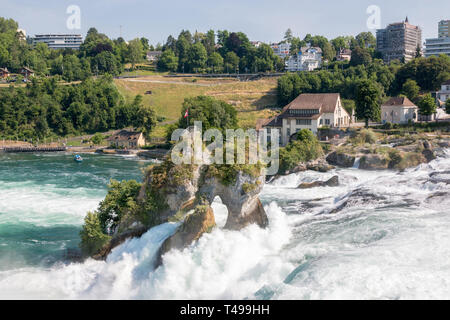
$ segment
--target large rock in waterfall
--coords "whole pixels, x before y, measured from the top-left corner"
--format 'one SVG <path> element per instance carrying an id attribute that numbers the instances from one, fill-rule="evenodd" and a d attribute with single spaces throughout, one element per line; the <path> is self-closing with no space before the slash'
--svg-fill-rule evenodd
<path id="1" fill-rule="evenodd" d="M 326 159 L 328 163 L 332 164 L 333 165 L 341 167 L 353 167 L 354 164 L 357 157 L 335 151 L 328 155 Z"/>
<path id="2" fill-rule="evenodd" d="M 368 170 L 377 170 L 388 169 L 389 165 L 389 161 L 385 156 L 377 154 L 367 154 L 369 155 L 364 155 L 360 160 L 360 162 L 359 169 Z"/>
<path id="3" fill-rule="evenodd" d="M 211 207 L 206 205 L 198 205 L 193 213 L 187 216 L 182 225 L 178 229 L 174 235 L 165 240 L 159 251 L 157 256 L 156 265 L 162 264 L 162 256 L 172 249 L 178 249 L 180 250 L 188 246 L 201 237 L 206 232 L 210 232 L 215 226 L 215 219 L 213 211 Z"/>
<path id="4" fill-rule="evenodd" d="M 268 225 L 267 216 L 258 196 L 262 189 L 265 181 L 265 175 L 261 165 L 176 165 L 166 159 L 162 164 L 150 168 L 147 172 L 137 200 L 139 207 L 133 212 L 122 217 L 111 239 L 94 257 L 103 260 L 113 248 L 132 237 L 140 236 L 152 227 L 170 221 L 179 221 L 185 219 L 174 235 L 165 242 L 160 252 L 162 254 L 173 248 L 182 248 L 190 244 L 215 225 L 213 212 L 210 206 L 216 196 L 219 196 L 228 209 L 228 216 L 225 229 L 238 230 L 254 223 L 263 228 Z M 188 214 L 195 209 L 194 214 Z"/>
<path id="5" fill-rule="evenodd" d="M 334 187 L 339 186 L 339 177 L 337 176 L 333 176 L 333 177 L 326 181 L 316 181 L 309 183 L 301 183 L 298 187 L 298 189 L 308 189 L 318 187 Z"/>

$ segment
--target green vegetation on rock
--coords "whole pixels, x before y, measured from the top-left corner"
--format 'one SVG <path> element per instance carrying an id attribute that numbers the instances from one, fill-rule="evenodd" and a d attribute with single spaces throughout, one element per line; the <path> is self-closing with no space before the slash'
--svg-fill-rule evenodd
<path id="1" fill-rule="evenodd" d="M 323 155 L 323 151 L 318 139 L 312 134 L 313 133 L 305 128 L 297 133 L 298 140 L 293 141 L 289 143 L 286 147 L 280 149 L 280 173 L 284 173 L 291 170 L 296 167 L 299 163 L 303 162 L 307 162 L 318 158 Z"/>
<path id="2" fill-rule="evenodd" d="M 88 212 L 84 220 L 84 224 L 80 233 L 81 240 L 80 247 L 84 255 L 88 256 L 92 255 L 98 252 L 111 238 L 110 236 L 104 233 L 101 224 L 98 213 L 94 212 Z"/>

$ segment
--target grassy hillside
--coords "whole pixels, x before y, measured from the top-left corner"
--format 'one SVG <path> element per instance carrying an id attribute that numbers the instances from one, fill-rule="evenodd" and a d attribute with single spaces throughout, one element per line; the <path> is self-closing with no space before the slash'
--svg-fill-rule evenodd
<path id="1" fill-rule="evenodd" d="M 154 107 L 159 117 L 163 117 L 166 119 L 159 123 L 153 134 L 154 137 L 162 137 L 165 133 L 165 127 L 169 124 L 175 122 L 179 118 L 182 111 L 182 104 L 185 98 L 200 95 L 208 95 L 227 102 L 233 105 L 238 111 L 239 125 L 244 128 L 254 127 L 258 118 L 265 118 L 275 114 L 274 106 L 276 105 L 276 90 L 277 80 L 272 78 L 246 82 L 240 82 L 233 79 L 203 79 L 181 78 L 172 78 L 155 75 L 141 78 L 129 79 L 116 79 L 115 82 L 119 90 L 127 99 L 131 99 L 137 94 L 141 94 L 144 98 L 144 102 Z M 151 94 L 146 94 L 147 91 L 151 91 Z"/>

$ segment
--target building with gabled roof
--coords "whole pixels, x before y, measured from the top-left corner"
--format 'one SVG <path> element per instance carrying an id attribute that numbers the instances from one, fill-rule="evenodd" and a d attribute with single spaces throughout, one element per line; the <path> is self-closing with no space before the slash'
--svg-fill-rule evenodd
<path id="1" fill-rule="evenodd" d="M 4 79 L 9 77 L 10 75 L 10 74 L 7 68 L 6 67 L 4 68 L 0 68 L 0 79 Z"/>
<path id="2" fill-rule="evenodd" d="M 348 113 L 343 107 L 339 93 L 320 93 L 316 94 L 301 94 L 295 99 L 283 108 L 282 112 L 277 116 L 267 120 L 263 123 L 259 123 L 260 127 L 270 130 L 279 130 L 281 134 L 281 144 L 285 145 L 289 142 L 292 135 L 303 129 L 308 129 L 317 134 L 318 129 L 325 126 L 332 128 L 337 128 L 348 127 L 352 121 L 352 117 Z"/>
<path id="3" fill-rule="evenodd" d="M 20 72 L 20 73 L 24 78 L 24 79 L 28 80 L 29 78 L 34 76 L 34 74 L 35 74 L 33 70 L 27 67 L 23 67 Z"/>
<path id="4" fill-rule="evenodd" d="M 382 123 L 388 123 L 386 122 L 401 124 L 406 124 L 409 122 L 416 122 L 418 119 L 418 107 L 406 97 L 394 97 L 389 100 L 381 105 L 381 117 Z"/>
<path id="5" fill-rule="evenodd" d="M 336 60 L 339 61 L 351 61 L 352 50 L 344 48 L 345 49 L 341 48 L 340 49 L 336 57 Z"/>
<path id="6" fill-rule="evenodd" d="M 109 142 L 109 146 L 115 148 L 137 149 L 145 145 L 146 141 L 142 132 L 137 132 L 122 130 L 121 131 L 109 137 L 107 140 Z"/>

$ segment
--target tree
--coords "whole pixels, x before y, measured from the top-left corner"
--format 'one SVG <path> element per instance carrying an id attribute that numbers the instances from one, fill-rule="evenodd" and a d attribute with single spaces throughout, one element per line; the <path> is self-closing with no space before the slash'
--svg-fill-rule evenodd
<path id="1" fill-rule="evenodd" d="M 422 51 L 419 45 L 418 45 L 416 49 L 416 51 L 415 58 L 419 58 L 422 57 Z"/>
<path id="2" fill-rule="evenodd" d="M 285 105 L 289 103 L 292 99 L 293 91 L 293 84 L 289 78 L 284 76 L 278 79 L 277 91 L 278 101 L 280 105 Z"/>
<path id="3" fill-rule="evenodd" d="M 96 133 L 95 135 L 90 138 L 91 142 L 95 145 L 99 145 L 103 142 L 104 138 L 104 136 L 100 133 Z"/>
<path id="4" fill-rule="evenodd" d="M 375 48 L 376 44 L 376 39 L 374 35 L 370 32 L 362 32 L 355 37 L 355 38 L 360 48 Z"/>
<path id="5" fill-rule="evenodd" d="M 323 151 L 317 138 L 310 130 L 306 129 L 301 129 L 297 134 L 297 139 L 291 142 L 284 148 L 280 148 L 280 172 L 283 174 L 297 166 L 299 163 L 314 160 L 323 155 Z"/>
<path id="6" fill-rule="evenodd" d="M 402 93 L 406 96 L 412 101 L 414 101 L 417 99 L 420 89 L 420 87 L 418 86 L 416 81 L 411 79 L 408 79 L 403 85 L 402 89 Z"/>
<path id="7" fill-rule="evenodd" d="M 187 65 L 188 69 L 197 73 L 197 72 L 202 71 L 202 70 L 205 66 L 207 59 L 207 52 L 205 48 L 201 42 L 196 42 L 198 43 L 195 43 L 189 48 L 188 53 Z"/>
<path id="8" fill-rule="evenodd" d="M 202 42 L 204 46 L 207 51 L 208 55 L 210 55 L 214 52 L 215 46 L 215 35 L 214 30 L 209 30 L 206 34 L 204 40 L 203 38 Z"/>
<path id="9" fill-rule="evenodd" d="M 174 72 L 177 70 L 178 66 L 178 57 L 176 57 L 174 53 L 171 49 L 168 49 L 163 52 L 158 60 L 157 65 L 158 70 L 163 71 L 169 71 Z"/>
<path id="10" fill-rule="evenodd" d="M 372 60 L 372 58 L 368 50 L 364 48 L 357 47 L 352 50 L 350 65 L 354 66 L 361 65 L 365 65 L 369 64 Z"/>
<path id="11" fill-rule="evenodd" d="M 447 98 L 445 105 L 445 109 L 447 114 L 450 114 L 450 98 Z"/>
<path id="12" fill-rule="evenodd" d="M 224 60 L 225 60 L 225 68 L 227 72 L 228 73 L 236 70 L 236 68 L 239 64 L 239 57 L 235 54 L 236 53 L 231 51 L 227 53 Z"/>
<path id="13" fill-rule="evenodd" d="M 99 205 L 97 210 L 99 223 L 102 233 L 112 235 L 117 227 L 118 223 L 125 214 L 132 212 L 137 209 L 136 198 L 142 185 L 134 180 L 122 181 L 111 180 L 108 186 L 108 192 L 104 200 Z"/>
<path id="14" fill-rule="evenodd" d="M 336 51 L 338 51 L 341 49 L 348 49 L 350 46 L 350 37 L 348 37 L 340 36 L 330 41 Z"/>
<path id="15" fill-rule="evenodd" d="M 288 42 L 288 43 L 292 43 L 291 42 L 293 38 L 293 34 L 291 29 L 289 28 L 288 28 L 285 33 L 284 38 L 284 40 Z"/>
<path id="16" fill-rule="evenodd" d="M 142 39 L 137 38 L 132 40 L 131 40 L 128 45 L 128 51 L 127 56 L 132 65 L 132 69 L 134 69 L 137 63 L 142 61 L 143 60 L 144 50 L 144 46 L 141 40 Z"/>
<path id="17" fill-rule="evenodd" d="M 219 72 L 223 69 L 223 65 L 224 61 L 222 57 L 219 53 L 215 52 L 212 52 L 208 58 L 207 64 L 212 68 L 212 72 L 215 73 L 215 72 Z"/>
<path id="18" fill-rule="evenodd" d="M 183 128 L 187 127 L 186 119 L 184 117 L 185 111 L 188 110 L 189 114 L 189 124 L 190 126 L 194 125 L 194 121 L 201 121 L 203 132 L 211 128 L 215 128 L 220 130 L 224 133 L 226 129 L 233 129 L 237 127 L 237 112 L 235 108 L 229 104 L 223 101 L 215 99 L 209 96 L 199 96 L 191 98 L 186 98 L 183 103 L 183 107 L 179 121 L 179 127 Z"/>
<path id="19" fill-rule="evenodd" d="M 96 253 L 109 241 L 111 237 L 103 233 L 100 222 L 98 214 L 92 212 L 88 212 L 84 220 L 84 224 L 80 232 L 80 236 L 81 240 L 80 247 L 84 255 L 90 256 Z"/>
<path id="20" fill-rule="evenodd" d="M 429 116 L 435 113 L 436 113 L 436 104 L 434 98 L 430 95 L 432 94 L 427 94 L 419 101 L 418 105 L 419 109 L 419 113 L 422 115 Z"/>
<path id="21" fill-rule="evenodd" d="M 137 129 L 142 130 L 146 138 L 149 139 L 152 130 L 156 124 L 156 114 L 152 107 L 142 104 L 143 99 L 141 95 L 137 95 L 134 100 L 133 104 L 136 111 L 137 109 L 136 115 L 134 121 L 134 127 Z"/>
<path id="22" fill-rule="evenodd" d="M 379 121 L 380 117 L 380 108 L 379 101 L 381 97 L 380 91 L 377 85 L 373 81 L 369 80 L 363 80 L 357 85 L 356 92 L 356 114 L 358 118 L 365 120 L 366 128 L 368 128 L 369 120 Z"/>

